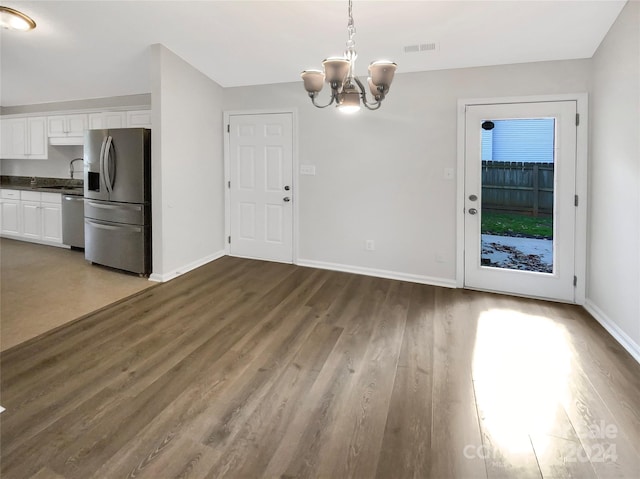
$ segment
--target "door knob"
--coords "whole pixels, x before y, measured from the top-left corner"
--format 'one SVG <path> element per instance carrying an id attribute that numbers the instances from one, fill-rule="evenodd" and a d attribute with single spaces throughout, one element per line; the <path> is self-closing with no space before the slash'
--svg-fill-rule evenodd
<path id="1" fill-rule="evenodd" d="M 475 208 L 471 208 L 468 210 L 469 214 L 474 215 L 478 214 L 477 213 L 477 209 Z"/>
<path id="2" fill-rule="evenodd" d="M 284 202 L 288 202 L 290 201 L 290 197 L 284 197 L 283 200 Z"/>
<path id="3" fill-rule="evenodd" d="M 285 191 L 289 191 L 290 190 L 290 186 L 286 185 L 285 187 L 284 185 L 284 189 Z"/>

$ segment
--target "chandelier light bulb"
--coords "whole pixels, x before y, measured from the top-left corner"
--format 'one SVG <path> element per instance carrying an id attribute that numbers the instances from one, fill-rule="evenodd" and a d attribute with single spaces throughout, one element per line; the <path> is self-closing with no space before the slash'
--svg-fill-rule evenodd
<path id="1" fill-rule="evenodd" d="M 357 112 L 361 109 L 360 102 L 360 95 L 356 88 L 351 85 L 346 88 L 341 96 L 340 102 L 337 106 L 340 112 L 347 114 L 352 114 Z"/>

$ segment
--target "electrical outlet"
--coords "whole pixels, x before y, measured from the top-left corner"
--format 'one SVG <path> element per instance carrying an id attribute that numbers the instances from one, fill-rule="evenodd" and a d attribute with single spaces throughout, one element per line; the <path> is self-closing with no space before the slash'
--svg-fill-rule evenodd
<path id="1" fill-rule="evenodd" d="M 374 240 L 366 240 L 365 243 L 365 250 L 370 251 L 374 251 L 375 249 L 375 244 Z"/>

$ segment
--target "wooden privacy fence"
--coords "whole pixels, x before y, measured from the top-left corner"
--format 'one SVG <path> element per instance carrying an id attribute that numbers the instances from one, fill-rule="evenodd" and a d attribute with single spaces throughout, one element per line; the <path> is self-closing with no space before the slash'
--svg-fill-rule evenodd
<path id="1" fill-rule="evenodd" d="M 482 161 L 482 209 L 504 212 L 521 213 L 536 216 L 540 214 L 547 215 L 553 213 L 554 169 L 554 163 L 513 162 L 497 161 Z"/>

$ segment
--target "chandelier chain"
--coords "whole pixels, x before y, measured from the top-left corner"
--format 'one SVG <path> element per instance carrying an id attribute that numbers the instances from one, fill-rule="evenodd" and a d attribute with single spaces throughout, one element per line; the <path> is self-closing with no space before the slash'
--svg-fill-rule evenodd
<path id="1" fill-rule="evenodd" d="M 347 45 L 348 49 L 353 49 L 355 45 L 355 41 L 353 38 L 356 32 L 353 18 L 352 9 L 352 0 L 349 0 L 348 11 L 348 18 L 349 16 L 348 22 L 347 29 L 349 40 L 348 38 Z"/>

